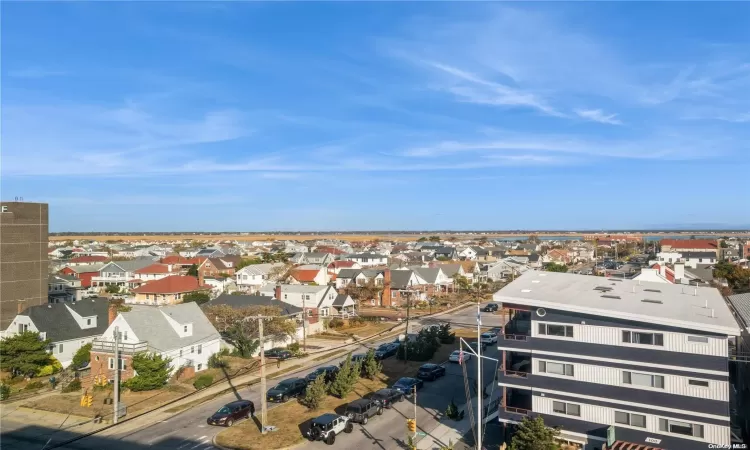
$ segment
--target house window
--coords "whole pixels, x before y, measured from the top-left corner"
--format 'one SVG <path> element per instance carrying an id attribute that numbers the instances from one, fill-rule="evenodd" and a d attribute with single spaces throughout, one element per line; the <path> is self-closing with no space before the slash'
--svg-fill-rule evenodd
<path id="1" fill-rule="evenodd" d="M 573 326 L 569 325 L 559 325 L 540 323 L 538 328 L 540 336 L 542 335 L 568 337 L 573 338 Z"/>
<path id="2" fill-rule="evenodd" d="M 149 300 L 150 299 L 150 295 L 148 294 L 146 294 L 146 300 Z"/>
<path id="3" fill-rule="evenodd" d="M 705 380 L 691 379 L 688 380 L 689 385 L 693 386 L 702 387 L 709 387 L 709 382 Z"/>
<path id="4" fill-rule="evenodd" d="M 129 331 L 125 330 L 123 336 L 124 336 L 124 340 L 127 341 L 128 339 L 128 332 Z"/>
<path id="5" fill-rule="evenodd" d="M 110 370 L 113 370 L 114 368 L 114 358 L 110 357 L 108 359 L 108 366 Z"/>
<path id="6" fill-rule="evenodd" d="M 626 343 L 630 343 L 644 345 L 651 345 L 662 346 L 664 345 L 663 334 L 659 333 L 648 333 L 640 332 L 622 331 L 622 342 Z"/>
<path id="7" fill-rule="evenodd" d="M 180 357 L 184 356 L 183 355 L 183 351 L 184 350 L 180 349 L 179 354 Z"/>
<path id="8" fill-rule="evenodd" d="M 576 416 L 580 416 L 580 405 L 576 404 L 569 403 L 556 401 L 553 401 L 553 412 L 563 414 L 571 415 Z"/>
<path id="9" fill-rule="evenodd" d="M 287 294 L 284 294 L 284 298 L 286 301 L 287 297 Z"/>
<path id="10" fill-rule="evenodd" d="M 199 371 L 202 370 L 202 365 L 200 362 L 197 366 L 197 370 Z"/>
<path id="11" fill-rule="evenodd" d="M 87 326 L 90 326 L 91 324 L 91 319 L 87 319 Z"/>
<path id="12" fill-rule="evenodd" d="M 668 419 L 663 419 L 659 418 L 659 430 L 665 432 L 701 438 L 704 438 L 704 426 L 699 424 L 694 424 Z"/>
<path id="13" fill-rule="evenodd" d="M 95 356 L 95 361 L 99 361 L 100 359 L 98 355 Z"/>
<path id="14" fill-rule="evenodd" d="M 688 336 L 687 338 L 688 342 L 699 343 L 708 343 L 708 337 L 702 336 Z"/>
<path id="15" fill-rule="evenodd" d="M 63 345 L 61 342 L 58 346 L 58 353 L 63 353 Z"/>
<path id="16" fill-rule="evenodd" d="M 539 371 L 542 373 L 556 374 L 557 375 L 574 376 L 574 366 L 571 364 L 565 364 L 553 362 L 539 361 Z"/>
<path id="17" fill-rule="evenodd" d="M 310 300 L 310 296 L 308 295 L 306 295 L 305 298 L 305 300 Z"/>
<path id="18" fill-rule="evenodd" d="M 641 428 L 646 428 L 646 416 L 644 415 L 628 413 L 627 412 L 615 411 L 615 423 L 623 424 Z"/>
<path id="19" fill-rule="evenodd" d="M 202 344 L 199 344 L 197 347 L 197 352 L 198 354 L 202 354 Z"/>
<path id="20" fill-rule="evenodd" d="M 396 298 L 397 296 L 397 291 L 392 291 L 391 294 L 392 298 Z"/>
<path id="21" fill-rule="evenodd" d="M 663 389 L 664 387 L 664 376 L 658 375 L 653 375 L 627 371 L 623 371 L 623 383 L 632 385 Z"/>
<path id="22" fill-rule="evenodd" d="M 194 346 L 191 346 L 191 354 L 194 354 L 195 353 L 195 349 Z"/>
<path id="23" fill-rule="evenodd" d="M 18 332 L 21 333 L 28 331 L 28 324 L 18 324 Z"/>
<path id="24" fill-rule="evenodd" d="M 188 327 L 186 324 L 184 327 L 184 333 L 187 333 L 188 331 Z"/>

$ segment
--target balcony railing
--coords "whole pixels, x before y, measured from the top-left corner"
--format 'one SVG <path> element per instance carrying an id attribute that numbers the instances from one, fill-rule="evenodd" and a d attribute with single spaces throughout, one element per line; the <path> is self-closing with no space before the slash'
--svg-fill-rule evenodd
<path id="1" fill-rule="evenodd" d="M 531 411 L 526 409 L 514 407 L 506 406 L 505 409 L 506 412 L 511 413 L 523 415 L 528 415 Z"/>
<path id="2" fill-rule="evenodd" d="M 144 341 L 132 344 L 126 343 L 120 343 L 119 348 L 120 352 L 127 354 L 132 354 L 148 351 L 148 343 Z M 99 341 L 95 340 L 92 344 L 92 351 L 95 351 L 107 353 L 114 353 L 115 349 L 115 343 L 111 341 Z"/>
<path id="3" fill-rule="evenodd" d="M 529 336 L 525 335 L 515 334 L 505 334 L 504 332 L 503 337 L 506 340 L 527 341 L 528 340 Z"/>
<path id="4" fill-rule="evenodd" d="M 502 368 L 499 370 L 506 376 L 525 378 L 528 378 L 529 374 L 528 372 L 517 371 L 511 370 L 505 370 Z"/>

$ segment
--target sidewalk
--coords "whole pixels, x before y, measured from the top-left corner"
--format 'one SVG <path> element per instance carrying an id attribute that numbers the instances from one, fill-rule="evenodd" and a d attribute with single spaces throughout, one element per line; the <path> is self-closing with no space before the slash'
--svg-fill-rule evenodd
<path id="1" fill-rule="evenodd" d="M 458 411 L 464 411 L 464 418 L 459 421 L 455 421 L 444 416 L 441 419 L 441 423 L 427 434 L 418 440 L 417 445 L 417 450 L 435 450 L 447 445 L 452 441 L 453 444 L 459 444 L 466 435 L 472 433 L 472 426 L 470 416 L 467 410 L 468 403 L 463 405 L 458 405 Z M 477 397 L 471 398 L 471 406 L 473 410 L 474 420 L 476 420 Z M 490 403 L 490 399 L 487 398 L 483 400 L 486 406 Z"/>

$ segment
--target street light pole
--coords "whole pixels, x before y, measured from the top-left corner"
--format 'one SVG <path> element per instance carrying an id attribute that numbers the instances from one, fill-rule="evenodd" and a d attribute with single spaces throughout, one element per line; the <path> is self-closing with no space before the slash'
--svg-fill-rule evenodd
<path id="1" fill-rule="evenodd" d="M 120 353 L 119 349 L 120 341 L 120 336 L 119 327 L 115 327 L 114 332 L 115 345 L 114 356 L 115 373 L 114 376 L 114 397 L 113 404 L 114 408 L 113 417 L 113 423 L 116 424 L 118 423 L 119 409 L 119 398 L 120 376 Z"/>
<path id="2" fill-rule="evenodd" d="M 477 432 L 477 450 L 482 450 L 482 428 L 483 396 L 483 391 L 481 378 L 482 374 L 481 355 L 481 351 L 482 347 L 481 342 L 481 313 L 480 306 L 477 305 L 477 371 L 478 397 Z"/>

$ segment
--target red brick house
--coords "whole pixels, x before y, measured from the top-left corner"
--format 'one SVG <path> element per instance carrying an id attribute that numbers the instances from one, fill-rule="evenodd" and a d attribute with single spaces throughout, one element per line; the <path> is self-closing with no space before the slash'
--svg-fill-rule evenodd
<path id="1" fill-rule="evenodd" d="M 199 272 L 199 277 L 197 278 L 191 276 L 173 275 L 143 284 L 143 285 L 132 290 L 135 295 L 135 302 L 145 304 L 174 304 L 181 303 L 184 295 L 188 293 L 201 291 L 210 292 L 211 286 L 203 284 L 203 277 Z"/>
<path id="2" fill-rule="evenodd" d="M 102 267 L 104 267 L 104 263 L 98 263 L 94 264 L 88 265 L 67 266 L 57 272 L 64 275 L 74 276 L 81 281 L 81 287 L 88 288 L 92 286 L 92 277 L 99 276 L 99 272 Z"/>

